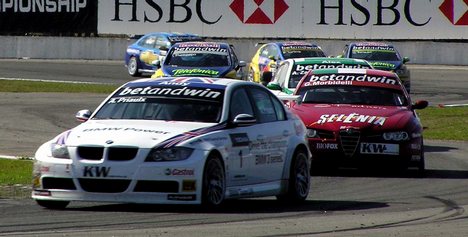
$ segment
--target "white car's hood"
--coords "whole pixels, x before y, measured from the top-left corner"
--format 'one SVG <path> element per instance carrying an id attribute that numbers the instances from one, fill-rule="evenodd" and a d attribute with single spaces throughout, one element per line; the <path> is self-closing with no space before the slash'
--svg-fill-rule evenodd
<path id="1" fill-rule="evenodd" d="M 120 145 L 125 146 L 136 146 L 142 148 L 151 148 L 160 143 L 179 134 L 201 128 L 214 125 L 211 123 L 181 122 L 167 121 L 118 120 L 90 120 L 57 137 L 57 143 L 61 141 L 69 146 L 89 145 L 110 146 L 116 146 Z"/>

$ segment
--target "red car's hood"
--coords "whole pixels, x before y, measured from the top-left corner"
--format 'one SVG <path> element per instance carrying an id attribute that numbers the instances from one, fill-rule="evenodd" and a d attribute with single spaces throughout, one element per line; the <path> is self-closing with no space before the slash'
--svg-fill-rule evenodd
<path id="1" fill-rule="evenodd" d="M 362 129 L 386 130 L 390 128 L 393 130 L 404 129 L 410 120 L 414 118 L 414 114 L 407 107 L 387 106 L 352 105 L 334 104 L 330 105 L 324 104 L 296 104 L 291 108 L 302 120 L 308 128 L 313 128 L 334 131 L 350 127 Z"/>

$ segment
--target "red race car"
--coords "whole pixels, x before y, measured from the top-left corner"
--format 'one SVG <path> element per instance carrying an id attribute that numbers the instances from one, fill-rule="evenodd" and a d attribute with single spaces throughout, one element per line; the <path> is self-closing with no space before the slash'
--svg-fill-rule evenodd
<path id="1" fill-rule="evenodd" d="M 302 119 L 308 130 L 307 134 L 310 148 L 313 154 L 314 164 L 327 164 L 337 168 L 346 166 L 359 167 L 363 164 L 366 168 L 370 164 L 385 165 L 384 160 L 404 168 L 415 167 L 423 174 L 425 167 L 423 144 L 423 128 L 414 109 L 423 109 L 428 106 L 428 101 L 419 101 L 413 104 L 410 97 L 396 74 L 391 72 L 371 69 L 322 69 L 309 71 L 300 81 L 295 91 L 296 99 L 288 103 L 290 109 Z"/>

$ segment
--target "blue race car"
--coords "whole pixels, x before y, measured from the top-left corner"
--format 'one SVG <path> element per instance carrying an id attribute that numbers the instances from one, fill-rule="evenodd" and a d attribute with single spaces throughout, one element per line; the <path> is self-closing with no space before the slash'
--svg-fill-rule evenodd
<path id="1" fill-rule="evenodd" d="M 244 79 L 243 67 L 247 64 L 243 61 L 239 61 L 232 46 L 227 43 L 219 42 L 185 42 L 174 44 L 169 51 L 163 61 L 157 60 L 153 61 L 155 66 L 160 66 L 160 67 L 151 78 L 158 78 L 168 76 L 180 77 L 183 76 L 190 76 L 221 77 L 237 79 Z"/>
<path id="2" fill-rule="evenodd" d="M 409 94 L 411 87 L 410 72 L 406 66 L 406 62 L 411 60 L 407 57 L 402 57 L 396 48 L 392 45 L 387 43 L 375 42 L 354 42 L 345 46 L 344 48 L 342 57 L 349 58 L 362 59 L 367 61 L 376 69 L 377 69 L 395 72 L 399 77 Z"/>
<path id="3" fill-rule="evenodd" d="M 128 73 L 132 76 L 139 76 L 143 73 L 154 73 L 156 69 L 154 65 L 145 62 L 140 59 L 141 54 L 146 52 L 150 52 L 154 55 L 160 56 L 164 56 L 172 45 L 178 42 L 197 41 L 203 41 L 203 38 L 195 34 L 179 33 L 157 32 L 153 32 L 141 36 L 138 40 L 127 47 L 125 55 L 125 66 L 127 67 Z"/>

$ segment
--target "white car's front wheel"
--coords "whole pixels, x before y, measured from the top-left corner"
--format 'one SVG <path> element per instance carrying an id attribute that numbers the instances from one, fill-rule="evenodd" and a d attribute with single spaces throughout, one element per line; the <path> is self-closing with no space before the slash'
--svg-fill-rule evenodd
<path id="1" fill-rule="evenodd" d="M 203 174 L 202 189 L 202 204 L 206 206 L 219 206 L 224 200 L 225 191 L 226 187 L 224 167 L 220 159 L 216 156 L 211 156 L 206 162 Z"/>

